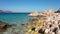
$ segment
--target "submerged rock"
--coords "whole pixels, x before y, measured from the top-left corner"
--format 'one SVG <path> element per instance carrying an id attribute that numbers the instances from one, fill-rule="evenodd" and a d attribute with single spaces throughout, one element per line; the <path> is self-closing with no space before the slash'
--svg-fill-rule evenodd
<path id="1" fill-rule="evenodd" d="M 5 32 L 3 31 L 8 30 L 6 29 L 12 26 L 8 24 L 7 24 L 4 22 L 0 21 L 0 32 Z"/>

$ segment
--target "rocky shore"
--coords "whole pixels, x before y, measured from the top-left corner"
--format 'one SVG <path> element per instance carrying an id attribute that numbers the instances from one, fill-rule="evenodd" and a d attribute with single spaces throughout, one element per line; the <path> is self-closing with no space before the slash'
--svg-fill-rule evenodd
<path id="1" fill-rule="evenodd" d="M 39 13 L 37 12 L 36 14 L 34 13 L 29 14 L 30 18 L 30 23 L 27 23 L 26 28 L 27 29 L 28 29 L 25 34 L 60 34 L 60 13 L 53 11 L 55 10 L 50 9 L 49 10 L 45 10 L 44 12 Z M 36 16 L 35 17 L 35 15 L 36 15 Z"/>
<path id="2" fill-rule="evenodd" d="M 4 22 L 0 21 L 0 34 L 1 34 L 7 30 L 7 29 L 11 27 L 12 26 Z"/>
<path id="3" fill-rule="evenodd" d="M 5 23 L 1 21 L 0 22 L 0 34 L 56 34 L 60 34 L 60 15 L 59 11 L 55 12 L 54 10 L 50 9 L 49 10 L 45 10 L 45 11 L 38 13 L 40 12 L 34 12 L 30 14 L 29 15 L 29 22 L 25 24 L 15 24 L 17 25 L 14 24 L 10 25 Z M 3 32 L 4 33 L 2 33 L 2 32 Z"/>

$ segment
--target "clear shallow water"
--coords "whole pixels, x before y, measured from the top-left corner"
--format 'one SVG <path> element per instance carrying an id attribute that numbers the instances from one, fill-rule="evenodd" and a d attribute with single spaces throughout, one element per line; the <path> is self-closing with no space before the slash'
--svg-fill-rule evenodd
<path id="1" fill-rule="evenodd" d="M 0 14 L 0 21 L 7 22 L 5 23 L 11 24 L 22 23 L 22 24 L 27 23 L 28 19 L 29 19 L 28 14 L 29 13 L 16 13 L 12 14 L 14 13 L 11 13 L 7 14 Z"/>

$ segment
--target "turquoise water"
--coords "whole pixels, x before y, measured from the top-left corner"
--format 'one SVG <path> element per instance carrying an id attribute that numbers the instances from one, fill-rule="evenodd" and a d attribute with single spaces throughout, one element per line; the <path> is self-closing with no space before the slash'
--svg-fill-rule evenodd
<path id="1" fill-rule="evenodd" d="M 8 14 L 0 14 L 0 21 L 2 21 L 6 23 L 11 24 L 22 23 L 23 24 L 28 22 L 29 16 L 28 18 L 28 13 L 16 13 L 12 14 L 14 13 L 10 13 Z"/>

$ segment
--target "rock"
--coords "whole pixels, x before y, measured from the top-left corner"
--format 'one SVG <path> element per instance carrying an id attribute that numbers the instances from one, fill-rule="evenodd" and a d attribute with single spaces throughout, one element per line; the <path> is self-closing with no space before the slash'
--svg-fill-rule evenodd
<path id="1" fill-rule="evenodd" d="M 58 29 L 57 34 L 60 34 L 60 30 L 59 31 Z"/>
<path id="2" fill-rule="evenodd" d="M 32 29 L 32 31 L 30 31 L 31 34 L 32 32 L 33 31 L 33 34 L 37 32 L 37 34 L 42 34 L 40 33 L 45 34 L 56 34 L 56 32 L 59 28 L 60 26 L 58 21 L 60 20 L 59 16 L 60 17 L 60 15 L 59 15 L 60 13 L 56 13 L 55 14 L 54 10 L 51 9 L 47 10 L 41 13 L 31 13 L 30 17 L 31 15 L 31 19 L 32 17 L 33 19 L 32 18 L 30 23 L 29 24 L 29 25 L 26 26 L 31 26 L 30 28 L 26 28 L 26 29 L 31 29 L 31 27 Z M 32 25 L 34 27 L 36 28 L 33 28 L 32 27 Z M 41 29 L 42 28 L 42 30 L 38 30 Z M 28 32 L 27 32 L 28 34 L 30 33 Z M 37 14 L 39 15 L 34 15 Z M 35 30 L 34 32 L 33 30 Z M 34 18 L 34 17 L 35 17 L 36 18 Z M 29 30 L 27 30 L 27 31 L 28 31 Z"/>
<path id="3" fill-rule="evenodd" d="M 44 34 L 44 32 L 41 28 L 38 32 L 39 33 Z"/>
<path id="4" fill-rule="evenodd" d="M 2 32 L 6 32 L 5 31 L 4 29 L 0 29 L 0 33 Z"/>
<path id="5" fill-rule="evenodd" d="M 4 23 L 0 21 L 0 28 L 2 28 L 7 24 L 4 24 Z"/>
<path id="6" fill-rule="evenodd" d="M 54 28 L 53 32 L 56 34 L 58 28 Z"/>
<path id="7" fill-rule="evenodd" d="M 0 32 L 5 32 L 3 31 L 8 30 L 6 29 L 12 26 L 8 24 L 7 24 L 4 22 L 0 21 Z"/>
<path id="8" fill-rule="evenodd" d="M 29 14 L 29 16 L 38 16 L 38 12 L 31 12 L 33 13 Z"/>
<path id="9" fill-rule="evenodd" d="M 33 30 L 31 31 L 35 31 L 35 27 L 31 29 Z"/>
<path id="10" fill-rule="evenodd" d="M 53 31 L 52 34 L 55 34 Z"/>
<path id="11" fill-rule="evenodd" d="M 48 33 L 49 31 L 49 29 L 47 29 L 46 28 L 45 33 Z"/>

